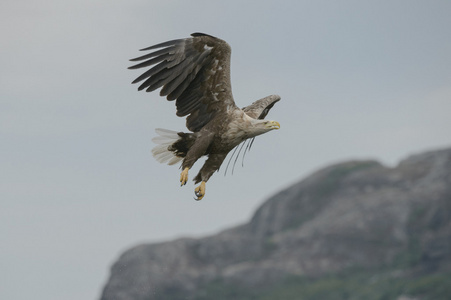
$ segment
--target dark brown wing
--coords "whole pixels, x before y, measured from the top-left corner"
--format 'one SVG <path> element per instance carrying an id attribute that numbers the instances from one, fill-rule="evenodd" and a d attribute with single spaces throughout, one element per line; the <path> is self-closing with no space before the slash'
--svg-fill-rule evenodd
<path id="1" fill-rule="evenodd" d="M 145 61 L 128 68 L 135 69 L 153 66 L 131 83 L 144 82 L 139 86 L 138 90 L 146 89 L 147 93 L 162 87 L 159 95 L 164 96 L 169 100 L 176 100 L 177 116 L 183 117 L 188 115 L 186 125 L 188 129 L 194 132 L 198 131 L 216 115 L 222 113 L 226 113 L 228 107 L 235 106 L 231 90 L 230 75 L 230 62 L 231 48 L 225 41 L 202 33 L 193 33 L 191 38 L 173 40 L 142 49 L 142 51 L 160 49 L 130 61 Z"/>
<path id="2" fill-rule="evenodd" d="M 243 111 L 249 116 L 255 119 L 264 119 L 268 113 L 269 111 L 274 105 L 277 102 L 281 99 L 280 96 L 276 95 L 271 95 L 256 101 L 250 105 L 243 108 Z"/>

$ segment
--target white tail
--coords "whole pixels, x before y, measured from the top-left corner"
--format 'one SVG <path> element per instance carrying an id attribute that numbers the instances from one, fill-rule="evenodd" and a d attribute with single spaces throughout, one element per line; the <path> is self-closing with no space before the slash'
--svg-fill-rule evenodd
<path id="1" fill-rule="evenodd" d="M 158 162 L 162 163 L 166 163 L 166 161 L 168 165 L 173 165 L 181 161 L 184 157 L 178 157 L 172 152 L 168 150 L 168 147 L 178 140 L 180 137 L 176 131 L 169 130 L 165 129 L 158 128 L 154 130 L 160 135 L 151 140 L 158 145 L 152 149 L 152 153 L 154 157 Z"/>

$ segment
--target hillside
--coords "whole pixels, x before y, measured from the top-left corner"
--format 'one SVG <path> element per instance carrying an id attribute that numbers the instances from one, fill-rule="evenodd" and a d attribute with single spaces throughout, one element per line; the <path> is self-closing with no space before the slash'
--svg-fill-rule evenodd
<path id="1" fill-rule="evenodd" d="M 451 299 L 451 205 L 451 149 L 415 155 L 401 162 L 394 168 L 388 168 L 375 161 L 350 161 L 327 167 L 269 198 L 256 212 L 249 222 L 209 237 L 198 239 L 185 238 L 163 243 L 140 245 L 125 252 L 112 267 L 110 276 L 100 300 L 201 299 Z"/>

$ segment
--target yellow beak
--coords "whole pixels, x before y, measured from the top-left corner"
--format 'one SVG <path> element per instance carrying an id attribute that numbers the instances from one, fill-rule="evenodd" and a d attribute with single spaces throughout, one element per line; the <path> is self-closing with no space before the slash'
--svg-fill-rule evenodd
<path id="1" fill-rule="evenodd" d="M 270 129 L 280 129 L 280 124 L 276 121 L 270 121 L 265 125 Z"/>

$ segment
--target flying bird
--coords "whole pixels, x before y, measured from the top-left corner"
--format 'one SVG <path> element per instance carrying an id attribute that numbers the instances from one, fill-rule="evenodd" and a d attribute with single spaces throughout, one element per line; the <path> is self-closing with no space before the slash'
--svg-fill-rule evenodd
<path id="1" fill-rule="evenodd" d="M 194 33 L 188 38 L 171 40 L 140 50 L 152 52 L 130 60 L 139 63 L 128 68 L 131 69 L 147 68 L 148 69 L 131 83 L 143 82 L 138 87 L 139 91 L 144 90 L 149 93 L 161 87 L 160 96 L 166 96 L 167 100 L 171 101 L 175 100 L 176 110 L 176 115 L 180 117 L 186 117 L 186 127 L 190 132 L 178 132 L 165 129 L 155 129 L 159 136 L 153 139 L 158 145 L 152 149 L 153 156 L 160 162 L 172 165 L 182 161 L 180 179 L 181 187 L 188 182 L 188 172 L 198 159 L 203 156 L 209 156 L 194 180 L 196 184 L 201 183 L 195 190 L 196 200 L 200 200 L 205 196 L 206 183 L 214 172 L 218 170 L 229 152 L 243 142 L 259 135 L 281 127 L 278 122 L 264 119 L 267 114 L 274 104 L 280 100 L 280 96 L 272 95 L 261 99 L 241 109 L 235 104 L 232 94 L 230 78 L 230 64 L 231 48 L 228 43 L 218 38 L 202 33 Z"/>

